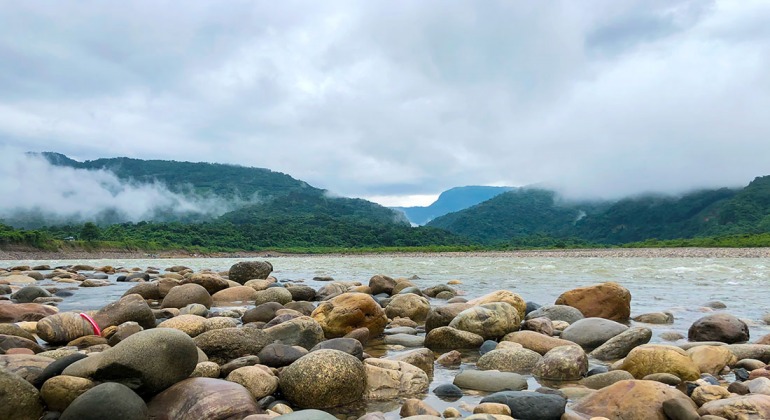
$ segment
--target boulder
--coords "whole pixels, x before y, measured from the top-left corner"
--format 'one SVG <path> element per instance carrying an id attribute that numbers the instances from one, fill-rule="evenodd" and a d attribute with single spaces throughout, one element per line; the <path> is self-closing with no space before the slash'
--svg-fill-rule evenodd
<path id="1" fill-rule="evenodd" d="M 294 318 L 277 325 L 264 329 L 263 331 L 271 342 L 279 342 L 283 344 L 294 346 L 299 346 L 309 350 L 324 340 L 324 332 L 320 324 L 312 318 L 305 316 Z"/>
<path id="2" fill-rule="evenodd" d="M 745 359 L 756 359 L 766 363 L 770 363 L 770 345 L 752 344 L 731 344 L 726 347 L 735 355 L 738 360 Z"/>
<path id="3" fill-rule="evenodd" d="M 366 389 L 366 372 L 362 362 L 351 355 L 335 350 L 321 350 L 309 353 L 281 371 L 279 384 L 282 393 L 291 402 L 297 406 L 305 408 L 329 408 L 354 402 L 361 399 Z"/>
<path id="4" fill-rule="evenodd" d="M 726 388 L 718 385 L 707 384 L 696 387 L 692 392 L 691 399 L 696 405 L 701 406 L 705 403 L 722 399 L 729 398 L 731 394 Z"/>
<path id="5" fill-rule="evenodd" d="M 14 304 L 9 301 L 0 300 L 0 323 L 7 323 L 25 321 L 37 321 L 43 318 L 57 313 L 59 311 L 56 307 L 35 303 L 28 303 Z"/>
<path id="6" fill-rule="evenodd" d="M 473 299 L 467 302 L 474 306 L 490 303 L 501 302 L 508 303 L 516 309 L 520 320 L 524 319 L 526 312 L 526 302 L 518 294 L 505 290 L 499 290 L 487 294 L 478 298 Z"/>
<path id="7" fill-rule="evenodd" d="M 0 323 L 0 334 L 15 336 L 27 339 L 33 341 L 37 340 L 31 333 L 14 324 L 4 323 Z"/>
<path id="8" fill-rule="evenodd" d="M 242 317 L 242 323 L 261 322 L 268 322 L 276 316 L 277 311 L 284 308 L 284 306 L 277 302 L 266 302 L 246 311 Z"/>
<path id="9" fill-rule="evenodd" d="M 141 327 L 147 329 L 154 328 L 156 324 L 156 320 L 152 310 L 141 296 L 136 294 L 124 296 L 120 299 L 105 306 L 94 315 L 92 317 L 102 330 L 110 326 L 116 326 L 129 321 L 137 322 Z"/>
<path id="10" fill-rule="evenodd" d="M 199 362 L 190 377 L 199 377 L 216 378 L 220 378 L 221 370 L 219 365 L 213 362 L 206 361 L 204 362 Z"/>
<path id="11" fill-rule="evenodd" d="M 700 378 L 700 371 L 695 363 L 685 351 L 677 347 L 665 345 L 647 344 L 634 348 L 617 368 L 625 370 L 632 374 L 635 378 L 640 379 L 650 374 L 657 373 L 669 373 L 675 375 L 683 380 L 690 381 L 694 381 Z"/>
<path id="12" fill-rule="evenodd" d="M 625 321 L 629 319 L 630 315 L 631 294 L 628 290 L 619 284 L 614 282 L 608 282 L 599 284 L 570 290 L 560 295 L 555 302 L 556 305 L 567 305 L 577 308 L 586 317 L 596 317 L 608 319 L 616 321 Z"/>
<path id="13" fill-rule="evenodd" d="M 246 366 L 234 370 L 226 376 L 226 380 L 237 383 L 245 387 L 253 397 L 257 400 L 272 394 L 278 389 L 278 378 L 268 369 L 263 366 Z"/>
<path id="14" fill-rule="evenodd" d="M 23 378 L 11 372 L 0 368 L 0 418 L 4 419 L 25 420 L 38 420 L 41 416 L 43 412 L 43 407 L 38 390 Z"/>
<path id="15" fill-rule="evenodd" d="M 0 354 L 4 353 L 9 350 L 14 349 L 25 349 L 30 350 L 33 354 L 42 352 L 43 350 L 35 341 L 20 337 L 11 335 L 0 334 Z"/>
<path id="16" fill-rule="evenodd" d="M 669 312 L 655 312 L 649 313 L 641 314 L 632 318 L 634 321 L 651 324 L 672 324 L 674 320 L 673 314 Z"/>
<path id="17" fill-rule="evenodd" d="M 257 355 L 265 346 L 273 341 L 268 333 L 261 330 L 246 328 L 225 328 L 208 331 L 203 333 L 194 338 L 194 344 L 199 348 L 208 356 L 210 360 L 221 365 L 239 357 L 250 355 Z"/>
<path id="18" fill-rule="evenodd" d="M 88 379 L 64 375 L 59 375 L 49 379 L 43 384 L 40 392 L 48 410 L 51 411 L 63 412 L 75 399 L 96 385 L 96 383 Z"/>
<path id="19" fill-rule="evenodd" d="M 211 419 L 221 420 L 230 419 L 242 419 L 250 415 L 264 412 L 257 404 L 248 390 L 243 386 L 237 383 L 219 379 L 197 377 L 187 379 L 177 383 L 154 397 L 148 402 L 149 419 L 156 420 L 188 420 Z"/>
<path id="20" fill-rule="evenodd" d="M 724 346 L 711 346 L 705 345 L 691 348 L 686 352 L 697 366 L 701 373 L 706 373 L 719 376 L 725 367 L 735 364 L 737 361 L 734 354 L 730 350 Z"/>
<path id="21" fill-rule="evenodd" d="M 398 294 L 393 297 L 385 308 L 385 315 L 390 318 L 401 317 L 409 318 L 417 322 L 425 321 L 430 308 L 430 304 L 426 298 L 414 294 L 409 293 L 405 294 Z"/>
<path id="22" fill-rule="evenodd" d="M 233 281 L 243 284 L 249 280 L 256 279 L 267 279 L 267 278 L 273 270 L 273 265 L 266 261 L 246 261 L 242 262 L 239 262 L 230 267 L 228 274 L 228 278 Z"/>
<path id="23" fill-rule="evenodd" d="M 425 329 L 426 333 L 430 332 L 433 329 L 444 326 L 448 326 L 453 319 L 461 312 L 472 307 L 473 305 L 466 303 L 453 303 L 435 307 L 431 307 L 425 321 Z"/>
<path id="24" fill-rule="evenodd" d="M 322 341 L 317 344 L 310 349 L 310 352 L 325 349 L 330 349 L 342 351 L 359 359 L 359 360 L 363 360 L 363 346 L 361 342 L 352 338 L 333 338 L 333 339 Z"/>
<path id="25" fill-rule="evenodd" d="M 98 381 L 109 381 L 122 383 L 142 395 L 152 395 L 189 376 L 194 370 L 198 361 L 198 351 L 194 342 L 188 335 L 175 329 L 159 328 L 139 332 L 130 336 L 115 346 L 100 353 L 98 357 L 93 356 L 76 362 L 65 368 L 62 374 L 89 378 Z"/>
<path id="26" fill-rule="evenodd" d="M 19 376 L 33 384 L 38 383 L 38 379 L 49 365 L 55 361 L 54 359 L 38 355 L 18 354 L 13 355 L 0 355 L 0 371 L 4 370 Z"/>
<path id="27" fill-rule="evenodd" d="M 623 370 L 616 370 L 592 375 L 580 380 L 579 384 L 588 388 L 598 390 L 613 384 L 622 380 L 630 380 L 634 379 L 633 375 Z"/>
<path id="28" fill-rule="evenodd" d="M 372 400 L 387 400 L 412 396 L 427 392 L 429 383 L 428 375 L 421 369 L 406 362 L 383 359 L 369 358 L 364 360 L 364 367 L 366 374 L 366 389 L 364 393 L 364 398 Z"/>
<path id="29" fill-rule="evenodd" d="M 413 398 L 405 400 L 398 414 L 403 418 L 415 420 L 440 419 L 442 414 L 436 410 L 425 402 L 419 399 Z"/>
<path id="30" fill-rule="evenodd" d="M 627 326 L 611 320 L 595 317 L 591 317 L 578 320 L 565 329 L 561 334 L 560 338 L 571 341 L 588 350 L 597 348 L 612 338 L 627 330 Z"/>
<path id="31" fill-rule="evenodd" d="M 507 390 L 518 391 L 527 389 L 527 379 L 523 376 L 519 374 L 510 372 L 502 372 L 494 370 L 480 371 L 466 369 L 457 374 L 452 381 L 454 385 L 461 388 L 487 392 L 495 392 Z"/>
<path id="32" fill-rule="evenodd" d="M 199 304 L 209 308 L 212 306 L 213 301 L 208 291 L 202 286 L 192 283 L 188 283 L 171 288 L 168 293 L 163 299 L 161 304 L 161 308 L 183 308 L 190 304 Z"/>
<path id="33" fill-rule="evenodd" d="M 355 292 L 350 289 L 354 288 L 349 283 L 337 282 L 332 282 L 325 285 L 319 289 L 316 293 L 316 299 L 323 301 L 329 300 L 336 297 L 348 292 Z"/>
<path id="34" fill-rule="evenodd" d="M 126 296 L 132 294 L 136 294 L 140 295 L 143 299 L 148 300 L 161 300 L 162 298 L 160 293 L 158 281 L 154 281 L 150 282 L 139 283 L 127 290 L 122 296 Z"/>
<path id="35" fill-rule="evenodd" d="M 577 346 L 578 345 L 570 341 L 537 333 L 532 331 L 519 331 L 517 332 L 513 332 L 503 337 L 502 341 L 505 341 L 517 343 L 523 346 L 524 348 L 532 350 L 542 355 L 557 347 L 569 345 Z"/>
<path id="36" fill-rule="evenodd" d="M 663 408 L 663 402 L 674 399 L 678 400 L 694 409 L 695 405 L 687 396 L 680 391 L 667 385 L 655 381 L 635 380 L 622 380 L 599 390 L 585 397 L 572 406 L 573 411 L 589 416 L 602 416 L 615 419 L 634 420 L 668 420 Z"/>
<path id="37" fill-rule="evenodd" d="M 584 315 L 577 309 L 571 306 L 563 305 L 544 305 L 530 312 L 526 316 L 526 320 L 544 317 L 549 319 L 552 321 L 563 321 L 571 324 L 579 320 L 584 318 Z"/>
<path id="38" fill-rule="evenodd" d="M 158 328 L 171 328 L 179 330 L 187 334 L 191 337 L 195 337 L 206 331 L 206 318 L 196 315 L 187 314 L 174 317 L 162 322 L 158 326 Z"/>
<path id="39" fill-rule="evenodd" d="M 536 364 L 532 372 L 535 377 L 551 381 L 568 381 L 581 379 L 588 372 L 588 359 L 582 348 L 574 345 L 555 347 L 546 353 Z"/>
<path id="40" fill-rule="evenodd" d="M 646 327 L 632 327 L 613 337 L 600 346 L 593 350 L 589 355 L 599 360 L 607 361 L 620 359 L 624 357 L 634 348 L 640 345 L 648 343 L 652 336 L 652 330 Z"/>
<path id="41" fill-rule="evenodd" d="M 266 289 L 256 292 L 256 296 L 254 300 L 256 305 L 260 305 L 269 302 L 276 302 L 284 305 L 292 301 L 292 296 L 291 292 L 287 289 L 283 287 L 270 287 Z"/>
<path id="42" fill-rule="evenodd" d="M 293 301 L 298 302 L 303 301 L 310 302 L 314 300 L 316 296 L 316 290 L 311 287 L 307 286 L 299 285 L 289 285 L 286 289 L 290 292 Z"/>
<path id="43" fill-rule="evenodd" d="M 41 319 L 37 324 L 37 332 L 39 337 L 43 340 L 51 344 L 60 344 L 67 343 L 77 338 L 94 334 L 94 330 L 91 324 L 77 313 L 73 312 L 65 312 L 52 315 Z"/>
<path id="44" fill-rule="evenodd" d="M 20 274 L 12 274 L 1 278 L 7 283 L 5 284 L 18 285 L 28 285 L 35 284 L 37 280 L 31 276 Z"/>
<path id="45" fill-rule="evenodd" d="M 525 374 L 529 374 L 541 360 L 542 356 L 536 352 L 525 348 L 513 349 L 506 348 L 502 349 L 495 349 L 481 356 L 476 365 L 478 369 L 485 370 L 496 370 L 504 372 L 511 372 Z"/>
<path id="46" fill-rule="evenodd" d="M 460 330 L 449 326 L 436 328 L 430 331 L 425 337 L 424 346 L 432 350 L 439 349 L 468 349 L 479 348 L 484 341 L 483 337 L 477 334 Z"/>
<path id="47" fill-rule="evenodd" d="M 495 339 L 500 338 L 511 332 L 517 331 L 520 326 L 520 320 L 517 309 L 509 304 L 504 302 L 494 302 L 472 307 L 461 312 L 449 323 L 450 327 L 480 335 L 485 339 Z"/>
<path id="48" fill-rule="evenodd" d="M 393 290 L 396 285 L 396 281 L 392 278 L 387 276 L 381 275 L 375 275 L 370 279 L 369 284 L 373 295 L 384 293 L 389 295 L 393 295 Z"/>
<path id="49" fill-rule="evenodd" d="M 52 297 L 51 293 L 41 287 L 37 286 L 26 286 L 11 295 L 11 299 L 12 299 L 19 303 L 31 303 L 36 299 L 40 297 Z"/>
<path id="50" fill-rule="evenodd" d="M 562 396 L 554 394 L 545 394 L 536 392 L 518 391 L 501 391 L 482 398 L 481 403 L 498 403 L 507 405 L 510 408 L 512 417 L 519 419 L 560 420 L 562 415 L 565 413 L 567 399 Z"/>
<path id="51" fill-rule="evenodd" d="M 716 313 L 705 316 L 699 319 L 692 324 L 688 331 L 688 339 L 691 341 L 717 341 L 731 344 L 745 342 L 749 340 L 749 330 L 747 324 L 731 314 L 723 313 Z"/>
<path id="52" fill-rule="evenodd" d="M 770 396 L 761 394 L 750 394 L 725 399 L 721 399 L 705 403 L 698 409 L 698 413 L 702 416 L 708 415 L 717 416 L 728 419 L 766 419 L 770 418 Z"/>
<path id="53" fill-rule="evenodd" d="M 110 419 L 143 420 L 147 418 L 148 412 L 146 404 L 134 391 L 122 384 L 113 382 L 108 382 L 96 386 L 86 391 L 74 400 L 61 415 L 60 420 L 93 420 Z"/>
<path id="54" fill-rule="evenodd" d="M 227 289 L 229 286 L 228 282 L 217 274 L 213 273 L 195 273 L 180 281 L 181 285 L 188 284 L 196 284 L 205 288 L 210 295 L 213 295 L 220 291 Z"/>
<path id="55" fill-rule="evenodd" d="M 327 338 L 341 337 L 355 329 L 363 327 L 369 329 L 371 338 L 381 335 L 387 323 L 387 318 L 383 309 L 371 296 L 361 293 L 344 293 L 327 301 L 321 302 L 310 316 L 320 324 Z"/>
<path id="56" fill-rule="evenodd" d="M 544 335 L 553 336 L 554 332 L 553 322 L 549 318 L 541 317 L 527 320 L 522 323 L 521 330 L 527 330 L 537 332 Z"/>
<path id="57" fill-rule="evenodd" d="M 258 354 L 259 359 L 261 364 L 270 367 L 277 368 L 287 366 L 306 354 L 308 353 L 308 350 L 298 346 L 291 346 L 279 343 L 271 343 L 264 347 Z"/>
<path id="58" fill-rule="evenodd" d="M 212 299 L 214 303 L 246 302 L 255 301 L 258 292 L 252 288 L 247 286 L 237 286 L 221 290 L 213 294 Z"/>

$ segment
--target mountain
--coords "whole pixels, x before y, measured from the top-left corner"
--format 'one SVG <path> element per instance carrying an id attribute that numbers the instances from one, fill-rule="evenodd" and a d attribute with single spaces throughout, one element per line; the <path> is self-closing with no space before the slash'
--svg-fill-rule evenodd
<path id="1" fill-rule="evenodd" d="M 435 202 L 428 206 L 400 207 L 393 208 L 403 212 L 411 223 L 418 225 L 423 225 L 436 218 L 446 214 L 459 211 L 488 200 L 500 194 L 513 189 L 513 187 L 469 186 L 451 188 L 441 193 Z"/>
<path id="2" fill-rule="evenodd" d="M 523 189 L 506 192 L 470 208 L 434 219 L 426 225 L 439 228 L 488 244 L 516 242 L 530 236 L 542 236 L 561 239 L 574 238 L 588 243 L 619 244 L 656 239 L 662 240 L 684 238 L 770 232 L 770 175 L 757 178 L 743 189 L 718 188 L 700 190 L 677 196 L 657 194 L 648 194 L 626 198 L 612 202 L 573 202 L 562 200 L 555 192 L 541 189 Z"/>

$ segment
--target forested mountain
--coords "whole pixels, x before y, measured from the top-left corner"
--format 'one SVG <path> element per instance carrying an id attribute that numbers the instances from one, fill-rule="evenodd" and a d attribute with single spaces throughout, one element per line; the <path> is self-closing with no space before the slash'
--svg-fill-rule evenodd
<path id="1" fill-rule="evenodd" d="M 145 160 L 122 157 L 114 158 L 105 158 L 80 162 L 58 153 L 45 152 L 40 154 L 54 165 L 91 170 L 103 169 L 113 173 L 122 180 L 143 183 L 160 182 L 173 192 L 186 194 L 191 193 L 199 195 L 213 195 L 227 199 L 240 198 L 248 201 L 253 198 L 262 199 L 285 195 L 297 191 L 322 191 L 288 175 L 262 168 L 247 167 L 235 165 L 198 162 L 185 162 L 158 160 Z"/>
<path id="2" fill-rule="evenodd" d="M 400 207 L 394 207 L 394 209 L 402 211 L 412 224 L 423 225 L 436 218 L 446 214 L 462 210 L 485 201 L 500 194 L 513 189 L 512 187 L 474 186 L 466 186 L 462 187 L 455 187 L 441 193 L 435 202 L 428 206 Z"/>
<path id="3" fill-rule="evenodd" d="M 650 194 L 627 198 L 614 202 L 572 202 L 560 200 L 552 190 L 524 189 L 507 192 L 480 204 L 459 212 L 447 214 L 430 222 L 428 226 L 441 228 L 487 244 L 503 243 L 533 235 L 555 238 L 574 238 L 591 243 L 618 244 L 656 239 L 660 240 L 749 233 L 750 234 L 770 232 L 770 176 L 756 178 L 746 187 L 739 190 L 725 188 L 697 191 L 679 196 Z"/>

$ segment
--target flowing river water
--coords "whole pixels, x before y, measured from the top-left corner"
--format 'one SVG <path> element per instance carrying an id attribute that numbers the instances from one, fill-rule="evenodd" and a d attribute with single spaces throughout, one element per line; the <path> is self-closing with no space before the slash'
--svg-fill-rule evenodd
<path id="1" fill-rule="evenodd" d="M 500 289 L 512 290 L 526 300 L 551 305 L 562 292 L 574 288 L 613 280 L 627 288 L 632 294 L 632 316 L 648 312 L 669 311 L 675 315 L 674 325 L 646 325 L 653 329 L 652 342 L 661 342 L 660 333 L 674 331 L 686 335 L 690 324 L 711 310 L 703 305 L 710 301 L 720 301 L 726 305 L 726 311 L 746 321 L 749 325 L 752 341 L 770 332 L 770 327 L 763 322 L 763 316 L 769 311 L 770 258 L 613 258 L 516 257 L 496 255 L 440 255 L 400 256 L 286 256 L 266 258 L 274 267 L 273 275 L 281 281 L 301 282 L 317 289 L 325 284 L 312 278 L 327 276 L 340 281 L 357 281 L 368 285 L 369 278 L 376 274 L 409 278 L 421 288 L 445 283 L 450 280 L 460 280 L 461 284 L 455 286 L 464 297 L 472 298 Z M 224 272 L 241 259 L 222 258 L 218 259 L 169 259 L 2 261 L 3 266 L 27 264 L 48 264 L 52 267 L 78 263 L 142 269 L 153 267 L 162 269 L 175 265 L 185 265 L 197 271 L 206 268 Z M 78 288 L 58 306 L 62 311 L 97 309 L 119 298 L 134 283 L 119 283 L 111 276 L 112 285 L 106 287 Z M 437 367 L 430 386 L 430 390 L 443 383 L 450 383 L 457 370 Z M 369 404 L 366 411 L 379 410 L 386 412 L 388 418 L 398 418 L 399 402 Z M 380 346 L 376 342 L 367 351 L 376 356 L 396 354 L 410 349 Z M 439 400 L 429 392 L 424 400 L 438 410 L 458 404 Z M 477 403 L 481 396 L 470 392 L 462 401 Z M 475 361 L 474 354 L 464 358 L 464 367 L 472 366 Z M 530 390 L 539 387 L 534 378 L 530 378 Z M 439 305 L 443 302 L 432 299 L 432 305 Z"/>

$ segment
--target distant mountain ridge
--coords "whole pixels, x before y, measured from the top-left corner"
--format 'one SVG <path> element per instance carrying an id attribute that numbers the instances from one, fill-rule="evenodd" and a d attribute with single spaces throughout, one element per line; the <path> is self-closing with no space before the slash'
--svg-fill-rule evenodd
<path id="1" fill-rule="evenodd" d="M 423 225 L 436 218 L 446 214 L 459 211 L 488 200 L 502 193 L 514 189 L 514 187 L 474 186 L 465 186 L 461 187 L 455 187 L 441 193 L 435 202 L 428 206 L 398 207 L 392 207 L 395 209 L 403 212 L 412 224 Z"/>
<path id="2" fill-rule="evenodd" d="M 541 189 L 520 189 L 507 192 L 467 209 L 436 218 L 426 225 L 452 232 L 486 244 L 501 243 L 535 235 L 557 238 L 574 238 L 593 243 L 618 244 L 656 239 L 660 240 L 737 234 L 770 233 L 770 175 L 755 179 L 743 189 L 705 189 L 677 196 L 648 194 L 612 201 L 579 202 L 562 200 L 555 192 Z"/>

